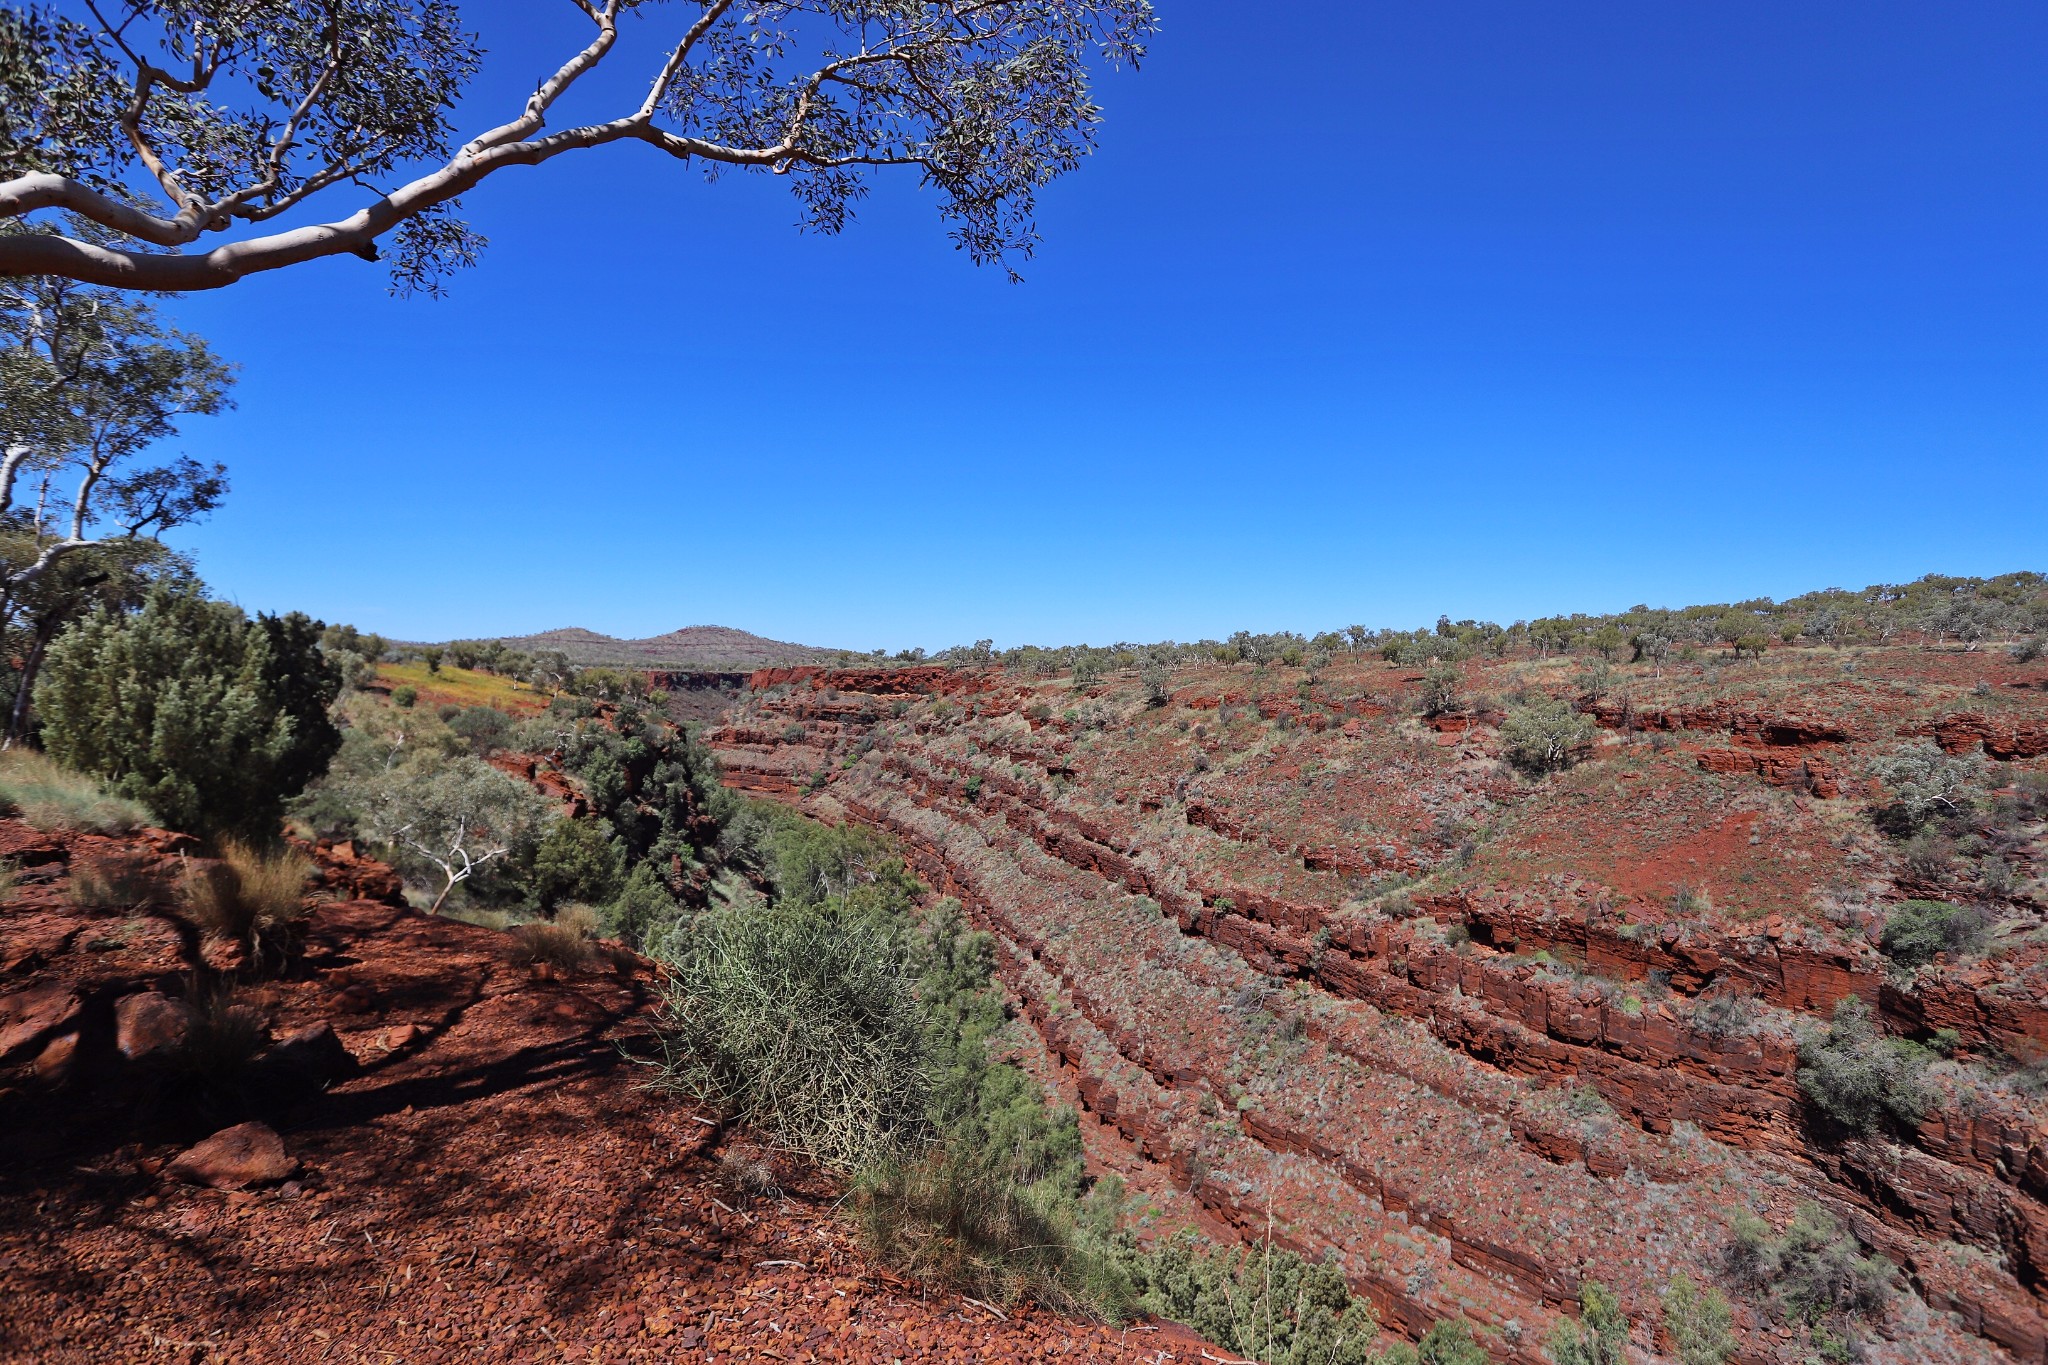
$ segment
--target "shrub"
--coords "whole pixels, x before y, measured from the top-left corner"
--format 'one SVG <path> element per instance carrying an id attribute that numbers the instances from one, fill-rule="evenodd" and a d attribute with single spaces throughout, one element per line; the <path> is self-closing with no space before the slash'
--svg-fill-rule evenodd
<path id="1" fill-rule="evenodd" d="M 1820 1112 L 1843 1128 L 1862 1133 L 1874 1132 L 1888 1119 L 1902 1126 L 1916 1125 L 1930 1098 L 1921 1074 L 1933 1058 L 1927 1050 L 1907 1041 L 1881 1037 L 1868 1005 L 1853 995 L 1837 1003 L 1827 1034 L 1807 1038 L 1799 1047 L 1798 1085 Z"/>
<path id="2" fill-rule="evenodd" d="M 114 792 L 144 803 L 168 826 L 209 836 L 229 835 L 258 842 L 275 841 L 285 801 L 324 771 L 341 738 L 327 711 L 340 690 L 341 672 L 318 648 L 320 625 L 299 614 L 250 619 L 231 604 L 207 601 L 191 589 L 159 588 L 133 616 L 103 608 L 71 627 L 51 647 L 35 693 L 46 749 L 56 761 L 98 777 Z"/>
<path id="3" fill-rule="evenodd" d="M 855 1188 L 854 1207 L 865 1243 L 883 1260 L 919 1280 L 1005 1304 L 1027 1295 L 1060 1312 L 1096 1307 L 1117 1318 L 1128 1314 L 1129 1290 L 1104 1292 L 1118 1280 L 1102 1259 L 1077 1244 L 1071 1222 L 1037 1201 L 1003 1168 L 999 1153 L 968 1153 L 937 1149 L 915 1160 L 886 1160 L 868 1170 Z"/>
<path id="4" fill-rule="evenodd" d="M 315 868 L 310 859 L 293 848 L 262 852 L 229 840 L 221 845 L 221 859 L 189 869 L 178 890 L 185 916 L 209 936 L 242 944 L 252 959 L 286 955 L 305 912 L 304 897 Z"/>
<path id="5" fill-rule="evenodd" d="M 625 880 L 624 857 L 606 822 L 594 819 L 565 819 L 554 822 L 533 852 L 532 885 L 544 908 L 566 901 L 599 904 L 611 902 L 621 894 Z"/>
<path id="6" fill-rule="evenodd" d="M 1732 1312 L 1726 1299 L 1717 1289 L 1700 1290 L 1686 1275 L 1680 1274 L 1673 1278 L 1661 1302 L 1665 1328 L 1680 1365 L 1725 1365 L 1738 1348 L 1732 1325 Z"/>
<path id="7" fill-rule="evenodd" d="M 2009 649 L 2010 656 L 2015 662 L 2028 663 L 2040 658 L 2044 651 L 2044 643 L 2041 635 L 2031 635 L 2013 644 Z"/>
<path id="8" fill-rule="evenodd" d="M 1971 801 L 1971 793 L 1980 776 L 1980 765 L 1974 758 L 1950 757 L 1931 741 L 1918 741 L 1899 746 L 1892 753 L 1872 760 L 1867 770 L 1895 796 L 1896 807 L 1910 827 L 1916 827 L 1939 815 L 1959 815 Z"/>
<path id="9" fill-rule="evenodd" d="M 1858 1242 L 1824 1208 L 1810 1202 L 1800 1204 L 1783 1234 L 1773 1235 L 1762 1219 L 1746 1212 L 1738 1214 L 1724 1257 L 1724 1269 L 1733 1282 L 1761 1296 L 1776 1316 L 1807 1327 L 1811 1333 L 1839 1334 L 1854 1323 L 1884 1315 L 1894 1291 L 1895 1267 L 1882 1257 L 1862 1257 Z"/>
<path id="10" fill-rule="evenodd" d="M 1147 1309 L 1188 1325 L 1213 1342 L 1271 1365 L 1323 1365 L 1324 1361 L 1360 1365 L 1380 1359 L 1371 1349 L 1380 1327 L 1369 1303 L 1352 1295 L 1338 1265 L 1327 1261 L 1309 1261 L 1291 1252 L 1260 1245 L 1228 1250 L 1202 1250 L 1190 1233 L 1171 1240 L 1138 1264 Z"/>
<path id="11" fill-rule="evenodd" d="M 1622 1311 L 1618 1298 L 1598 1282 L 1589 1280 L 1583 1284 L 1580 1293 L 1581 1317 L 1577 1323 L 1559 1322 L 1550 1333 L 1546 1346 L 1556 1365 L 1625 1365 L 1625 1350 L 1629 1335 L 1629 1320 Z"/>
<path id="12" fill-rule="evenodd" d="M 88 776 L 69 770 L 34 750 L 18 747 L 0 753 L 0 800 L 17 812 L 32 828 L 41 831 L 77 831 L 114 835 L 128 833 L 150 822 L 150 813 L 136 802 L 107 794 L 99 782 Z"/>
<path id="13" fill-rule="evenodd" d="M 545 964 L 567 971 L 574 971 L 589 962 L 593 955 L 591 937 L 597 926 L 597 914 L 584 906 L 566 906 L 551 920 L 542 920 L 516 926 L 512 931 L 514 939 L 513 960 L 523 965 Z"/>
<path id="14" fill-rule="evenodd" d="M 779 1197 L 782 1191 L 767 1153 L 756 1147 L 747 1146 L 728 1149 L 720 1154 L 717 1176 L 719 1184 L 730 1193 L 744 1199 L 763 1199 Z"/>
<path id="15" fill-rule="evenodd" d="M 270 1037 L 264 1012 L 244 999 L 232 985 L 223 983 L 190 992 L 192 1011 L 185 1036 L 169 1060 L 175 1071 L 195 1085 L 203 1099 L 214 1104 L 233 1104 L 243 1101 L 250 1070 Z"/>
<path id="16" fill-rule="evenodd" d="M 1140 677 L 1147 706 L 1152 708 L 1163 707 L 1171 701 L 1171 685 L 1170 676 L 1164 663 L 1155 660 L 1144 667 L 1141 671 Z"/>
<path id="17" fill-rule="evenodd" d="M 656 1084 L 716 1104 L 730 1116 L 770 1134 L 783 1147 L 828 1165 L 853 1170 L 891 1157 L 928 1132 L 924 1020 L 898 939 L 883 928 L 805 907 L 777 906 L 765 912 L 722 909 L 703 916 L 688 939 L 675 945 L 670 986 L 662 1010 L 664 1047 Z"/>
<path id="18" fill-rule="evenodd" d="M 1469 1324 L 1461 1319 L 1439 1321 L 1433 1325 L 1418 1344 L 1417 1357 L 1421 1365 L 1491 1365 L 1490 1357 L 1474 1338 Z"/>
<path id="19" fill-rule="evenodd" d="M 1456 668 L 1449 664 L 1439 664 L 1428 669 L 1424 675 L 1421 696 L 1422 715 L 1432 717 L 1454 711 L 1458 704 L 1461 679 Z"/>
<path id="20" fill-rule="evenodd" d="M 1894 961 L 1909 968 L 1927 964 L 1939 953 L 1961 954 L 1981 946 L 1985 936 L 1985 924 L 1980 913 L 1942 901 L 1910 900 L 1900 903 L 1888 916 L 1880 939 L 1883 952 Z"/>
<path id="21" fill-rule="evenodd" d="M 467 742 L 477 756 L 484 757 L 506 747 L 511 729 L 511 719 L 498 709 L 487 706 L 470 706 L 460 710 L 446 721 L 450 729 Z"/>
<path id="22" fill-rule="evenodd" d="M 1674 893 L 1672 900 L 1673 909 L 1677 914 L 1687 917 L 1703 917 L 1711 914 L 1713 908 L 1710 894 L 1704 886 L 1687 884 L 1679 887 Z"/>
<path id="23" fill-rule="evenodd" d="M 418 697 L 418 690 L 413 686 L 408 684 L 395 687 L 391 694 L 391 699 L 395 706 L 404 709 L 410 709 L 416 704 Z"/>
<path id="24" fill-rule="evenodd" d="M 1567 702 L 1559 698 L 1541 697 L 1511 708 L 1500 729 L 1502 744 L 1510 762 L 1528 772 L 1543 773 L 1568 767 L 1593 740 L 1596 727 L 1590 718 L 1574 710 Z"/>
<path id="25" fill-rule="evenodd" d="M 1701 997 L 1695 1005 L 1692 1015 L 1694 1027 L 1713 1037 L 1722 1038 L 1748 1034 L 1754 1030 L 1756 1018 L 1755 997 L 1730 989 Z"/>
<path id="26" fill-rule="evenodd" d="M 605 936 L 617 938 L 635 948 L 643 947 L 678 918 L 682 910 L 651 864 L 644 861 L 633 866 L 618 895 L 602 911 L 602 927 Z"/>

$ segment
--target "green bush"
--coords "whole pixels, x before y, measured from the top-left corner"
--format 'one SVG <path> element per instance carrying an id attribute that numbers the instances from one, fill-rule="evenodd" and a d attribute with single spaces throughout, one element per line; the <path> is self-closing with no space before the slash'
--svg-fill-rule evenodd
<path id="1" fill-rule="evenodd" d="M 922 1281 L 1005 1304 L 1027 1295 L 1058 1311 L 1098 1310 L 1118 1320 L 1129 1314 L 1131 1288 L 1107 1259 L 1077 1246 L 1069 1207 L 1056 1200 L 1037 1199 L 1013 1178 L 999 1152 L 936 1147 L 916 1159 L 887 1158 L 868 1168 L 856 1184 L 853 1203 L 865 1243 L 885 1262 Z"/>
<path id="2" fill-rule="evenodd" d="M 1505 754 L 1514 765 L 1529 772 L 1542 773 L 1567 768 L 1594 739 L 1596 728 L 1593 721 L 1559 698 L 1541 697 L 1511 708 L 1499 730 Z"/>
<path id="3" fill-rule="evenodd" d="M 635 948 L 643 948 L 678 918 L 682 910 L 651 864 L 642 862 L 635 865 L 627 876 L 619 893 L 601 912 L 601 927 L 606 936 L 616 938 Z"/>
<path id="4" fill-rule="evenodd" d="M 1673 1278 L 1661 1302 L 1665 1328 L 1680 1365 L 1725 1365 L 1738 1346 L 1733 1330 L 1731 1309 L 1725 1297 L 1715 1288 L 1699 1289 L 1687 1276 L 1680 1274 Z"/>
<path id="5" fill-rule="evenodd" d="M 1421 696 L 1422 715 L 1431 717 L 1451 712 L 1458 707 L 1461 679 L 1457 669 L 1449 664 L 1439 664 L 1428 669 L 1424 675 Z"/>
<path id="6" fill-rule="evenodd" d="M 1818 1110 L 1840 1127 L 1862 1133 L 1875 1132 L 1889 1120 L 1907 1129 L 1916 1124 L 1931 1099 L 1922 1075 L 1934 1054 L 1910 1041 L 1882 1037 L 1868 1005 L 1853 995 L 1837 1003 L 1827 1034 L 1807 1038 L 1799 1047 L 1798 1085 Z"/>
<path id="7" fill-rule="evenodd" d="M 418 697 L 418 692 L 416 688 L 410 685 L 401 685 L 394 688 L 391 694 L 391 698 L 395 706 L 404 709 L 410 709 L 416 704 Z"/>
<path id="8" fill-rule="evenodd" d="M 610 903 L 620 895 L 625 880 L 624 857 L 605 821 L 594 819 L 564 819 L 553 822 L 534 851 L 531 884 L 544 909 L 569 901 L 596 904 Z"/>
<path id="9" fill-rule="evenodd" d="M 140 801 L 171 828 L 259 843 L 276 841 L 285 802 L 323 771 L 341 739 L 327 711 L 340 689 L 340 673 L 318 648 L 320 625 L 299 614 L 250 619 L 231 604 L 207 601 L 191 589 L 158 589 L 135 615 L 102 609 L 72 627 L 51 646 L 35 695 L 46 750 L 58 762 L 102 779 L 114 793 Z"/>
<path id="10" fill-rule="evenodd" d="M 778 906 L 764 912 L 720 908 L 701 917 L 692 934 L 678 944 L 663 1010 L 664 1048 L 658 1083 L 717 1105 L 733 1118 L 772 1135 L 781 1146 L 830 1166 L 852 1171 L 893 1157 L 929 1135 L 925 1020 L 899 938 L 882 927 L 808 906 Z"/>
<path id="11" fill-rule="evenodd" d="M 1417 1357 L 1421 1365 L 1491 1365 L 1490 1357 L 1473 1337 L 1469 1324 L 1458 1318 L 1434 1323 L 1418 1344 Z"/>
<path id="12" fill-rule="evenodd" d="M 1546 1347 L 1556 1365 L 1625 1365 L 1630 1325 L 1617 1297 L 1596 1280 L 1583 1283 L 1580 1293 L 1581 1316 L 1576 1323 L 1560 1322 L 1555 1325 L 1546 1342 Z"/>
<path id="13" fill-rule="evenodd" d="M 1887 918 L 1881 938 L 1882 951 L 1896 962 L 1909 968 L 1927 964 L 1939 953 L 1961 954 L 1981 946 L 1985 936 L 1984 919 L 1977 912 L 1942 901 L 1910 900 L 1900 903 Z"/>
<path id="14" fill-rule="evenodd" d="M 1805 1327 L 1818 1346 L 1835 1344 L 1862 1322 L 1883 1317 L 1895 1292 L 1896 1268 L 1882 1257 L 1863 1257 L 1857 1240 L 1826 1210 L 1811 1202 L 1800 1204 L 1785 1232 L 1774 1235 L 1763 1220 L 1748 1212 L 1738 1213 L 1724 1259 L 1724 1269 L 1732 1282 L 1754 1294 L 1781 1320 Z"/>
<path id="15" fill-rule="evenodd" d="M 446 720 L 449 728 L 468 743 L 475 754 L 483 758 L 508 746 L 512 724 L 511 718 L 497 708 L 486 706 L 471 706 L 462 709 Z"/>
<path id="16" fill-rule="evenodd" d="M 1184 1324 L 1216 1344 L 1269 1365 L 1367 1365 L 1383 1358 L 1372 1350 L 1380 1326 L 1368 1302 L 1353 1296 L 1339 1267 L 1331 1262 L 1309 1261 L 1289 1251 L 1256 1246 L 1224 1250 L 1204 1249 L 1193 1235 L 1183 1233 L 1137 1264 L 1146 1308 Z"/>
<path id="17" fill-rule="evenodd" d="M 1981 762 L 1973 756 L 1957 757 L 1946 754 L 1934 742 L 1924 740 L 1905 743 L 1888 754 L 1869 761 L 1868 770 L 1893 795 L 1901 829 L 1907 833 L 1935 818 L 1961 816 L 1974 804 L 1981 775 Z"/>

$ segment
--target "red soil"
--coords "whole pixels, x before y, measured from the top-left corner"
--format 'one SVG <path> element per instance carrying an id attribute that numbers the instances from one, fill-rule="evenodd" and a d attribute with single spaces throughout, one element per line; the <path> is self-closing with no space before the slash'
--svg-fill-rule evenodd
<path id="1" fill-rule="evenodd" d="M 233 1111 L 116 1049 L 117 1001 L 185 988 L 203 947 L 171 913 L 82 910 L 68 903 L 69 869 L 84 857 L 123 856 L 167 872 L 174 836 L 138 841 L 46 836 L 0 821 L 0 853 L 24 864 L 24 884 L 0 924 L 0 1296 L 0 1361 L 55 1362 L 828 1361 L 1046 1359 L 1148 1363 L 1201 1359 L 1200 1344 L 1166 1324 L 1119 1330 L 1018 1307 L 1004 1315 L 949 1295 L 925 1293 L 869 1263 L 834 1210 L 837 1191 L 819 1176 L 778 1164 L 781 1197 L 748 1200 L 720 1184 L 718 1157 L 746 1141 L 698 1118 L 688 1105 L 643 1089 L 625 1054 L 643 1046 L 657 983 L 636 959 L 546 979 L 511 959 L 508 936 L 369 899 L 324 903 L 311 912 L 300 965 L 244 993 L 276 1037 L 327 1023 L 355 1063 L 336 1066 L 327 1089 L 261 1094 Z M 183 1184 L 164 1173 L 179 1150 L 253 1112 L 276 1127 L 302 1174 L 272 1187 L 230 1193 Z M 375 881 L 355 862 L 346 879 Z"/>

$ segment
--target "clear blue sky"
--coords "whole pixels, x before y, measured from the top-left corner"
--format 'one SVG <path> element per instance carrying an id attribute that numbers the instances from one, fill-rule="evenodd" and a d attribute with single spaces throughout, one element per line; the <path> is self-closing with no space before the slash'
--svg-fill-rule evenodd
<path id="1" fill-rule="evenodd" d="M 804 237 L 778 184 L 742 177 L 712 185 L 645 148 L 622 147 L 494 177 L 468 203 L 492 247 L 445 302 L 386 298 L 381 269 L 346 257 L 172 305 L 243 367 L 238 412 L 191 426 L 181 447 L 232 466 L 232 500 L 189 544 L 216 589 L 253 609 L 296 608 L 412 639 L 582 626 L 634 636 L 705 622 L 847 648 L 1220 636 L 1232 630 L 1399 624 L 1775 595 L 1942 573 L 2048 568 L 2048 7 L 2036 0 L 1597 3 L 1162 0 L 1166 28 L 1143 72 L 1104 81 L 1102 151 L 1043 201 L 1044 248 L 1017 287 L 957 255 L 913 182 L 886 177 L 843 237 Z M 468 5 L 496 48 L 465 125 L 505 116 L 576 31 L 561 0 Z"/>

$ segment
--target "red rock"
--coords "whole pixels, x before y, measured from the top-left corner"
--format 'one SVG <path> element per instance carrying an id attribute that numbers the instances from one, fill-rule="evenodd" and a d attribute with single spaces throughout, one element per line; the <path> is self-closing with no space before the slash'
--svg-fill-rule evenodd
<path id="1" fill-rule="evenodd" d="M 298 1172 L 300 1163 L 290 1157 L 277 1133 L 261 1122 L 247 1122 L 216 1133 L 174 1158 L 166 1168 L 168 1174 L 191 1183 L 226 1190 L 241 1190 L 253 1185 L 270 1184 L 286 1180 Z"/>
<path id="2" fill-rule="evenodd" d="M 167 1054 L 182 1044 L 193 1023 L 194 1012 L 188 1004 L 153 991 L 146 991 L 124 997 L 115 1006 L 117 1050 L 130 1062 Z"/>
<path id="3" fill-rule="evenodd" d="M 76 1016 L 80 1002 L 78 994 L 63 982 L 52 980 L 0 997 L 0 1058 L 31 1045 L 53 1032 L 66 1027 Z"/>
<path id="4" fill-rule="evenodd" d="M 32 1073 L 40 1083 L 51 1086 L 61 1085 L 70 1078 L 80 1035 L 75 1031 L 58 1035 L 50 1040 L 37 1055 L 31 1066 Z"/>

